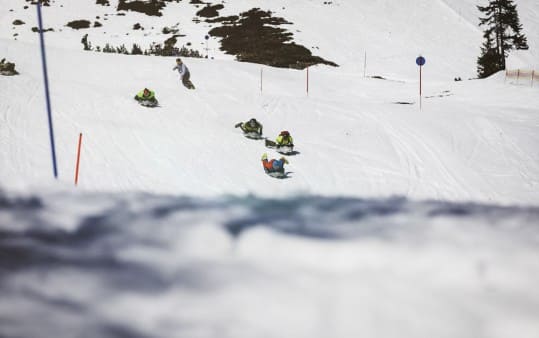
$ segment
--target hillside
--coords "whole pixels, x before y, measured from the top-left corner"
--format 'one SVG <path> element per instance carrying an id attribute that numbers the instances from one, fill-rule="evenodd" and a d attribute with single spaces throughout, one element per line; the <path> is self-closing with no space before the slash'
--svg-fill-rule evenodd
<path id="1" fill-rule="evenodd" d="M 297 1 L 277 0 L 271 2 L 271 7 L 266 1 L 236 0 L 221 4 L 223 8 L 217 11 L 220 17 L 237 15 L 254 7 L 272 11 L 275 16 L 283 18 L 292 24 L 280 26 L 293 33 L 293 41 L 310 49 L 313 54 L 335 62 L 351 74 L 363 74 L 365 52 L 367 52 L 367 74 L 408 79 L 416 79 L 417 71 L 414 61 L 418 54 L 426 55 L 428 65 L 425 74 L 425 78 L 449 81 L 456 77 L 469 78 L 476 76 L 476 59 L 479 54 L 482 33 L 477 25 L 479 13 L 475 7 L 479 2 L 472 0 L 446 1 L 412 0 L 394 3 L 385 2 L 381 3 L 364 0 L 350 2 L 302 0 Z M 162 2 L 167 5 L 161 10 L 162 16 L 151 16 L 138 12 L 118 9 L 119 0 L 108 0 L 109 6 L 104 6 L 92 1 L 55 0 L 50 7 L 44 7 L 44 24 L 46 29 L 53 28 L 54 32 L 47 32 L 47 40 L 50 45 L 75 50 L 82 50 L 81 38 L 86 34 L 94 47 L 109 44 L 116 46 L 124 44 L 130 49 L 134 42 L 146 49 L 153 43 L 163 44 L 166 39 L 178 34 L 176 47 L 186 47 L 217 59 L 233 59 L 222 52 L 219 38 L 211 37 L 207 46 L 204 37 L 219 24 L 204 22 L 208 18 L 196 14 L 205 7 L 192 1 Z M 22 0 L 4 0 L 0 16 L 0 37 L 16 41 L 37 42 L 37 34 L 30 29 L 37 26 L 35 7 Z M 516 0 L 521 19 L 533 55 L 538 59 L 539 42 L 538 3 L 533 0 Z M 65 25 L 76 20 L 88 20 L 92 28 L 75 30 Z M 13 25 L 14 20 L 22 20 L 25 25 Z M 137 23 L 143 29 L 133 29 Z M 317 13 L 317 15 L 305 15 L 305 13 Z M 93 27 L 97 21 L 100 27 Z M 163 34 L 164 27 L 169 33 Z"/>
<path id="2" fill-rule="evenodd" d="M 0 76 L 0 337 L 207 338 L 269 337 L 492 338 L 537 338 L 539 307 L 538 279 L 539 245 L 539 83 L 506 81 L 502 72 L 483 80 L 473 80 L 481 33 L 474 23 L 473 1 L 283 1 L 237 0 L 223 3 L 218 16 L 238 15 L 256 5 L 291 23 L 280 25 L 293 33 L 294 41 L 339 67 L 318 64 L 305 70 L 276 68 L 236 60 L 219 49 L 217 37 L 209 39 L 209 59 L 183 57 L 197 90 L 184 89 L 173 67 L 175 58 L 101 53 L 82 50 L 81 37 L 87 34 L 93 45 L 161 42 L 180 32 L 177 44 L 203 50 L 210 25 L 196 16 L 196 1 L 163 1 L 161 17 L 117 9 L 118 1 L 53 1 L 44 10 L 47 48 L 51 99 L 59 177 L 53 179 L 41 59 L 31 1 L 2 0 L 0 15 L 0 57 L 16 63 L 17 76 Z M 281 156 L 258 141 L 246 139 L 234 125 L 254 117 L 263 123 L 265 136 L 272 140 L 284 129 L 294 136 L 297 154 L 288 157 L 288 179 L 277 180 L 266 175 L 259 160 L 265 151 L 271 158 Z M 538 2 L 520 0 L 522 19 L 531 48 L 527 55 L 513 55 L 517 63 L 526 64 L 539 47 Z M 145 86 L 155 90 L 160 106 L 152 109 L 139 106 L 132 97 Z M 426 57 L 421 105 L 418 93 L 418 69 L 413 60 L 421 53 Z M 64 27 L 67 22 L 81 19 L 98 20 L 103 26 L 80 30 Z M 73 185 L 79 134 L 83 135 L 79 184 Z M 177 25 L 178 33 L 163 33 L 162 28 Z M 365 49 L 368 53 L 366 77 L 362 75 Z M 26 22 L 13 28 L 15 18 Z M 137 22 L 146 30 L 132 30 Z"/>
<path id="3" fill-rule="evenodd" d="M 537 123 L 538 117 L 533 107 L 539 106 L 539 99 L 534 88 L 504 85 L 501 78 L 478 82 L 454 82 L 442 84 L 425 84 L 424 110 L 419 110 L 416 84 L 350 76 L 340 69 L 318 67 L 310 69 L 309 96 L 305 87 L 305 72 L 264 68 L 264 93 L 260 94 L 260 66 L 217 60 L 191 59 L 186 61 L 191 69 L 197 91 L 187 91 L 180 85 L 173 67 L 173 58 L 112 55 L 63 50 L 50 47 L 49 52 L 51 91 L 58 150 L 60 180 L 68 184 L 73 180 L 78 132 L 84 133 L 80 188 L 111 191 L 140 190 L 161 193 L 209 195 L 256 193 L 266 195 L 300 192 L 362 196 L 402 195 L 414 198 L 490 201 L 525 204 L 538 201 Z M 5 90 L 0 93 L 0 107 L 5 121 L 0 136 L 3 145 L 2 162 L 11 164 L 0 168 L 7 184 L 39 184 L 50 179 L 51 165 L 41 81 L 40 64 L 35 61 L 35 45 L 8 42 L 2 52 L 17 62 L 21 76 L 0 79 Z M 244 139 L 233 125 L 254 116 L 263 122 L 266 136 L 274 138 L 281 129 L 289 129 L 295 138 L 299 155 L 290 158 L 291 179 L 275 182 L 263 174 L 259 159 L 266 150 L 262 143 Z M 144 86 L 155 89 L 162 107 L 152 110 L 138 106 L 131 97 Z"/>

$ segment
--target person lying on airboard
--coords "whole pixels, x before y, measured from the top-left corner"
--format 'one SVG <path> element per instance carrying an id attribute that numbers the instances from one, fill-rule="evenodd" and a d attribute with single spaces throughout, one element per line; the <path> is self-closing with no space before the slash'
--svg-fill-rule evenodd
<path id="1" fill-rule="evenodd" d="M 262 156 L 261 160 L 262 160 L 263 167 L 266 173 L 270 173 L 275 172 L 284 173 L 284 165 L 289 163 L 286 158 L 282 157 L 279 159 L 274 159 L 268 160 L 267 155 L 265 152 Z"/>
<path id="2" fill-rule="evenodd" d="M 257 121 L 257 120 L 253 118 L 246 122 L 241 122 L 235 125 L 235 129 L 236 128 L 240 127 L 243 132 L 246 133 L 257 133 L 258 135 L 262 135 L 263 128 L 262 124 Z"/>
<path id="3" fill-rule="evenodd" d="M 141 101 L 146 101 L 154 103 L 157 103 L 157 100 L 155 96 L 155 92 L 147 88 L 145 88 L 139 92 L 134 98 L 136 100 L 140 102 Z"/>
<path id="4" fill-rule="evenodd" d="M 277 138 L 276 139 L 275 143 L 279 146 L 292 146 L 293 144 L 293 139 L 289 132 L 287 131 L 281 131 L 281 132 Z"/>

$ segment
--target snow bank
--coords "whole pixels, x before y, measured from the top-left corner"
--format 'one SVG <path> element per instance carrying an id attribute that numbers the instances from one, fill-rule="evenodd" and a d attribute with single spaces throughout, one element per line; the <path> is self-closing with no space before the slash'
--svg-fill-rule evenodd
<path id="1" fill-rule="evenodd" d="M 160 196 L 145 194 L 101 194 L 60 191 L 35 194 L 1 193 L 0 201 L 0 334 L 9 337 L 244 337 L 419 337 L 506 337 L 508 333 L 520 337 L 533 338 L 538 331 L 539 295 L 536 286 L 539 282 L 539 209 L 431 202 L 412 202 L 404 198 L 375 199 L 327 198 L 307 195 L 275 200 L 252 196 L 214 199 Z"/>

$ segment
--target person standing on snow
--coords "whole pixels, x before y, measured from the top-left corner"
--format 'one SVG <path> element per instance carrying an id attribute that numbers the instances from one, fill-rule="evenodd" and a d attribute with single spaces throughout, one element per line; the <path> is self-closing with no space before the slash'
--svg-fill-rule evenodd
<path id="1" fill-rule="evenodd" d="M 176 58 L 176 66 L 172 69 L 174 70 L 178 70 L 179 74 L 180 74 L 182 82 L 185 87 L 189 89 L 195 89 L 195 88 L 193 84 L 190 80 L 190 74 L 189 69 L 185 65 L 180 58 Z"/>

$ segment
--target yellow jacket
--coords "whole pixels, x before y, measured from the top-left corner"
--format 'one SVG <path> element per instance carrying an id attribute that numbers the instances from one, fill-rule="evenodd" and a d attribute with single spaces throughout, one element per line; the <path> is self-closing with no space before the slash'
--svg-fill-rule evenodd
<path id="1" fill-rule="evenodd" d="M 293 145 L 293 139 L 291 135 L 285 136 L 279 135 L 276 139 L 276 143 L 281 146 L 286 145 Z"/>

